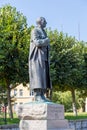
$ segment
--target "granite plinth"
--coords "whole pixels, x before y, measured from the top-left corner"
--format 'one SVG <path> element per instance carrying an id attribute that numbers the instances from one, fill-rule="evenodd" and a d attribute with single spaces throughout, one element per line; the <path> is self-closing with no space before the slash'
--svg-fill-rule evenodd
<path id="1" fill-rule="evenodd" d="M 31 103 L 23 105 L 21 105 L 18 107 L 17 114 L 20 119 L 30 120 L 35 119 L 33 120 L 38 119 L 36 120 L 40 119 L 38 120 L 45 119 L 51 119 L 49 120 L 54 119 L 64 119 L 64 106 L 59 104 L 51 103 L 52 102 L 48 103 Z"/>
<path id="2" fill-rule="evenodd" d="M 60 104 L 56 104 L 51 102 L 31 102 L 33 103 L 29 103 L 22 105 L 20 105 L 17 110 L 17 114 L 20 119 L 21 119 L 20 124 L 20 130 L 74 130 L 69 128 L 68 120 L 64 119 L 64 106 Z"/>

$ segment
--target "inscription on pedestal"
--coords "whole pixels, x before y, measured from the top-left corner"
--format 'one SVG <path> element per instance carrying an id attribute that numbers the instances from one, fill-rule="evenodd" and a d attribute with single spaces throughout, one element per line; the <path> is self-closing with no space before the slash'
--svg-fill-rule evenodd
<path id="1" fill-rule="evenodd" d="M 64 109 L 63 105 L 48 105 L 47 111 L 47 115 L 48 115 L 47 119 L 64 119 Z"/>

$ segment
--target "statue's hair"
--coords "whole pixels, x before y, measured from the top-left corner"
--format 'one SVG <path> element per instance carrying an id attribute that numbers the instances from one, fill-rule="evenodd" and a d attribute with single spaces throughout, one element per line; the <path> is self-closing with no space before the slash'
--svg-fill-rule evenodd
<path id="1" fill-rule="evenodd" d="M 45 20 L 46 21 L 44 17 L 39 17 L 38 19 L 37 17 L 36 23 L 37 25 L 41 23 L 41 21 Z"/>

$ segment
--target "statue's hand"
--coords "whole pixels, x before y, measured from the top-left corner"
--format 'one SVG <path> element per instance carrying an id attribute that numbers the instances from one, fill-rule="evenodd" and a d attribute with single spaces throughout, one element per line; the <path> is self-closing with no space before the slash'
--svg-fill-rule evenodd
<path id="1" fill-rule="evenodd" d="M 46 38 L 45 41 L 47 44 L 50 42 L 49 38 Z"/>

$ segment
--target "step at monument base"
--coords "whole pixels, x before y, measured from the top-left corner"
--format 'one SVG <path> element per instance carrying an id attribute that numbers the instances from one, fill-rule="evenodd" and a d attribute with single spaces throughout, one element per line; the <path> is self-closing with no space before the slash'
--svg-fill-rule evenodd
<path id="1" fill-rule="evenodd" d="M 71 128 L 67 129 L 69 128 L 65 129 L 63 128 L 59 129 L 60 128 L 56 129 L 46 129 L 49 130 L 75 130 L 73 129 L 69 129 Z"/>
<path id="2" fill-rule="evenodd" d="M 68 121 L 64 119 L 65 120 L 21 120 L 20 123 L 20 130 L 72 130 L 74 129 L 70 129 L 68 123 Z"/>

